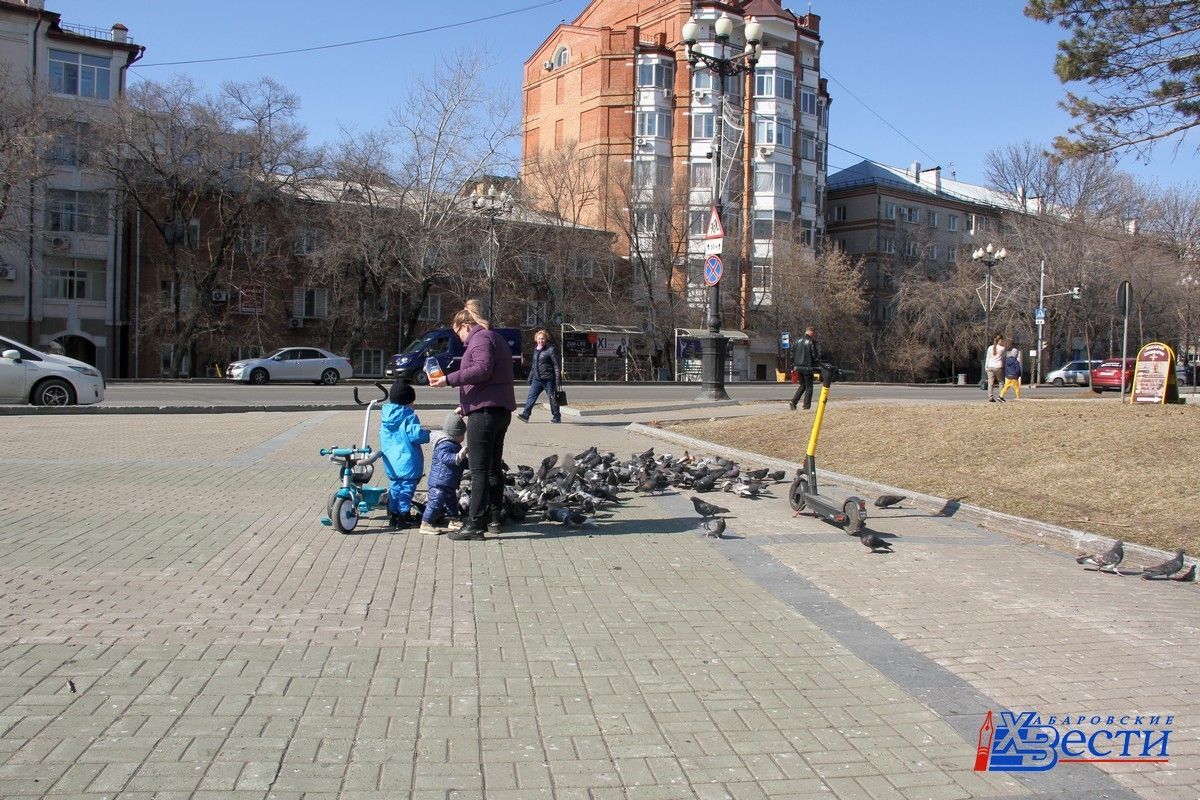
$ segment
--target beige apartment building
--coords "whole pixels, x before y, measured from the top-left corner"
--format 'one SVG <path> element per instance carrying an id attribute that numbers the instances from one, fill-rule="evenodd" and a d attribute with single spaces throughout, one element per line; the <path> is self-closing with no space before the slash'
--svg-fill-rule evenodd
<path id="1" fill-rule="evenodd" d="M 0 212 L 0 333 L 42 350 L 57 341 L 69 355 L 97 366 L 107 375 L 119 374 L 127 322 L 121 265 L 125 246 L 112 177 L 94 166 L 90 119 L 124 92 L 127 67 L 142 56 L 143 48 L 133 43 L 124 24 L 98 29 L 68 23 L 38 0 L 0 0 L 0 102 L 8 119 L 36 120 L 35 126 L 52 133 L 38 144 L 36 157 L 17 164 L 10 157 L 4 167 L 17 180 Z"/>
<path id="2" fill-rule="evenodd" d="M 583 223 L 613 231 L 618 254 L 630 258 L 634 274 L 654 274 L 658 285 L 679 293 L 697 313 L 706 305 L 707 288 L 703 281 L 704 235 L 718 180 L 723 187 L 726 237 L 722 326 L 733 339 L 731 378 L 753 377 L 775 363 L 775 341 L 754 341 L 751 315 L 772 302 L 772 243 L 785 229 L 812 247 L 823 237 L 829 95 L 820 71 L 820 19 L 816 14 L 794 15 L 775 0 L 735 0 L 719 2 L 593 0 L 571 23 L 558 26 L 526 62 L 523 82 L 525 183 L 536 191 L 537 180 L 530 180 L 530 165 L 552 153 L 569 151 L 593 164 L 593 177 L 554 189 L 558 196 L 574 196 Z M 700 25 L 697 50 L 726 59 L 743 53 L 745 23 L 753 19 L 762 26 L 761 51 L 755 69 L 726 79 L 722 97 L 718 77 L 700 64 L 690 67 L 681 29 L 691 17 Z M 714 37 L 715 21 L 724 14 L 733 21 L 733 34 L 724 45 Z M 646 302 L 646 287 L 633 286 L 634 302 Z M 719 143 L 721 174 L 714 174 Z"/>

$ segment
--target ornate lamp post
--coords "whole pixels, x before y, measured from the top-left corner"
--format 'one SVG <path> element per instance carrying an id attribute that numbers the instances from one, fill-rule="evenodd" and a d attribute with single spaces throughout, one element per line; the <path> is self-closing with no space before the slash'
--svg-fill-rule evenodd
<path id="1" fill-rule="evenodd" d="M 997 251 L 990 242 L 984 248 L 980 248 L 972 253 L 972 260 L 982 263 L 986 266 L 986 275 L 984 287 L 984 295 L 981 300 L 985 310 L 985 348 L 991 345 L 992 338 L 990 324 L 990 312 L 995 300 L 993 293 L 992 268 L 1007 257 L 1006 249 L 1002 247 Z"/>
<path id="2" fill-rule="evenodd" d="M 495 184 L 489 186 L 486 194 L 477 194 L 472 200 L 472 208 L 486 219 L 488 252 L 485 267 L 488 284 L 488 320 L 494 322 L 494 281 L 496 273 L 499 243 L 496 231 L 496 221 L 499 216 L 510 214 L 515 206 L 513 198 L 505 191 L 497 192 Z"/>
<path id="3" fill-rule="evenodd" d="M 725 53 L 734 28 L 734 20 L 724 12 L 716 19 L 713 28 L 718 55 L 710 55 L 698 50 L 700 27 L 693 16 L 684 24 L 681 32 L 686 48 L 686 55 L 693 72 L 700 69 L 707 69 L 718 77 L 717 86 L 714 131 L 716 142 L 714 152 L 712 202 L 719 216 L 724 219 L 724 195 L 721 173 L 724 103 L 726 79 L 754 69 L 761 55 L 762 26 L 753 17 L 746 23 L 743 30 L 746 43 L 743 52 L 726 58 Z M 724 387 L 725 339 L 721 334 L 720 280 L 709 286 L 707 309 L 707 332 L 702 353 L 702 391 L 698 399 L 716 401 L 730 399 Z"/>

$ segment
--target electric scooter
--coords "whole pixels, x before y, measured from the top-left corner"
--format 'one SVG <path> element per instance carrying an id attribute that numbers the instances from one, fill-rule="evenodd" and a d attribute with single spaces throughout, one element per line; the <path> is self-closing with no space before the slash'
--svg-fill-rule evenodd
<path id="1" fill-rule="evenodd" d="M 841 503 L 830 497 L 819 493 L 815 461 L 815 454 L 821 426 L 832 384 L 842 379 L 847 372 L 829 363 L 820 365 L 821 390 L 814 422 L 811 431 L 803 467 L 798 470 L 789 490 L 789 504 L 798 513 L 808 507 L 820 518 L 844 528 L 849 534 L 857 535 L 865 527 L 867 516 L 866 501 L 854 496 L 848 497 Z"/>
<path id="2" fill-rule="evenodd" d="M 357 387 L 352 390 L 356 404 L 366 406 L 361 446 L 320 448 L 319 455 L 328 457 L 338 466 L 342 484 L 329 498 L 326 516 L 320 519 L 321 524 L 333 527 L 344 535 L 356 529 L 360 517 L 367 514 L 381 503 L 389 488 L 368 485 L 374 473 L 374 462 L 383 456 L 382 450 L 374 451 L 367 442 L 371 413 L 376 404 L 386 401 L 388 397 L 388 388 L 378 382 L 375 386 L 381 390 L 383 397 L 365 403 L 360 400 Z"/>

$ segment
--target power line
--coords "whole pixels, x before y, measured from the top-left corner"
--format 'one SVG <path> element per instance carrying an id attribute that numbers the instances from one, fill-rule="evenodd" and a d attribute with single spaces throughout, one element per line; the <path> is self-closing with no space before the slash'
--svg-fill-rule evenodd
<path id="1" fill-rule="evenodd" d="M 346 42 L 285 50 L 234 56 L 137 64 L 134 69 L 175 65 L 198 64 L 251 59 L 308 52 L 352 46 L 412 36 L 455 28 L 506 17 L 539 8 L 563 2 L 563 0 L 545 0 L 545 1 L 504 12 L 457 22 L 416 30 Z"/>
<path id="2" fill-rule="evenodd" d="M 937 159 L 893 125 L 886 119 L 867 104 L 847 87 L 833 76 L 827 70 L 822 69 L 821 74 L 836 83 L 841 89 L 852 97 L 881 121 L 907 142 L 932 161 L 937 163 Z"/>

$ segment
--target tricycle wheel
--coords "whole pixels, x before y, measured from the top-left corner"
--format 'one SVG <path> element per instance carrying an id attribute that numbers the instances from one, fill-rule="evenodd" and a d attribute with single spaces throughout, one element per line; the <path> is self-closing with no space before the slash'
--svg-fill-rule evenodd
<path id="1" fill-rule="evenodd" d="M 798 512 L 804 509 L 806 504 L 804 498 L 809 490 L 808 478 L 799 470 L 793 481 L 789 490 L 789 502 L 793 510 Z"/>
<path id="2" fill-rule="evenodd" d="M 333 503 L 332 512 L 330 516 L 334 526 L 340 533 L 345 534 L 351 533 L 357 526 L 359 519 L 355 502 L 351 498 L 339 497 Z"/>
<path id="3" fill-rule="evenodd" d="M 865 526 L 866 518 L 866 513 L 861 500 L 855 497 L 850 497 L 845 502 L 843 506 L 843 512 L 847 519 L 845 526 L 845 530 L 852 535 L 858 535 Z"/>

